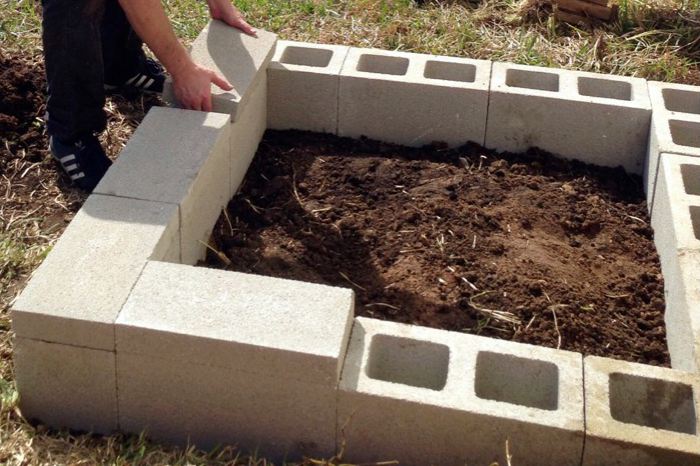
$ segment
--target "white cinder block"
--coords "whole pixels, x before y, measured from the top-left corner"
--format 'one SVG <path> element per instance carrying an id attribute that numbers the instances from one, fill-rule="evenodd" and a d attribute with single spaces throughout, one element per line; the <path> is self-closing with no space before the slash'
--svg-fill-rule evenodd
<path id="1" fill-rule="evenodd" d="M 117 320 L 117 348 L 120 353 L 142 354 L 189 364 L 209 364 L 253 374 L 263 374 L 283 380 L 297 380 L 305 383 L 332 386 L 337 384 L 351 324 L 354 302 L 352 290 L 253 275 L 173 264 L 151 262 L 146 267 Z"/>
<path id="2" fill-rule="evenodd" d="M 346 442 L 346 459 L 352 462 L 368 462 L 398 460 L 400 464 L 413 465 L 435 464 L 450 465 L 505 463 L 506 440 L 515 463 L 522 465 L 580 464 L 584 436 L 582 366 L 581 354 L 425 328 L 356 318 L 339 389 L 338 406 L 338 443 Z"/>
<path id="3" fill-rule="evenodd" d="M 230 140 L 231 186 L 229 194 L 229 200 L 236 194 L 257 151 L 258 147 L 267 127 L 267 76 L 263 76 L 251 93 L 249 105 L 242 111 L 238 120 L 232 124 Z"/>
<path id="4" fill-rule="evenodd" d="M 700 87 L 695 86 L 656 82 L 648 82 L 649 91 L 653 112 L 653 116 L 644 175 L 644 183 L 650 210 L 653 212 L 655 187 L 658 177 L 658 169 L 659 159 L 662 153 L 672 153 L 691 156 L 700 157 Z"/>
<path id="5" fill-rule="evenodd" d="M 340 86 L 338 135 L 356 138 L 364 136 L 374 139 L 411 146 L 420 146 L 434 142 L 444 142 L 454 147 L 472 141 L 482 144 L 484 140 L 491 63 L 487 61 L 383 51 L 384 50 L 351 48 L 341 71 Z"/>
<path id="6" fill-rule="evenodd" d="M 209 238 L 213 225 L 230 198 L 230 176 L 229 141 L 231 126 L 226 115 L 168 108 L 153 108 L 136 131 L 114 165 L 96 188 L 96 192 L 116 196 L 171 203 L 180 206 L 182 222 L 182 248 L 181 259 L 184 263 L 193 264 L 205 256 L 205 244 Z"/>
<path id="7" fill-rule="evenodd" d="M 336 134 L 338 122 L 338 94 L 341 69 L 350 47 L 343 46 L 284 41 L 278 41 L 275 54 L 268 68 L 268 128 L 281 130 L 294 129 Z"/>
<path id="8" fill-rule="evenodd" d="M 231 91 L 225 91 L 213 84 L 211 85 L 213 111 L 231 115 L 232 121 L 237 121 L 239 112 L 247 105 L 251 91 L 263 75 L 273 55 L 277 38 L 276 34 L 260 29 L 256 37 L 249 36 L 237 29 L 217 20 L 211 20 L 209 24 L 203 29 L 191 47 L 191 58 L 199 64 L 215 71 L 225 77 L 235 88 Z M 167 80 L 163 96 L 164 100 L 179 107 L 172 90 L 172 82 Z"/>
<path id="9" fill-rule="evenodd" d="M 97 350 L 20 338 L 16 338 L 14 349 L 14 369 L 17 388 L 20 394 L 20 408 L 24 417 L 30 420 L 37 420 L 49 426 L 61 428 L 67 427 L 75 430 L 109 434 L 117 429 L 117 408 L 115 362 L 115 352 Z"/>
<path id="10" fill-rule="evenodd" d="M 335 453 L 335 427 L 336 388 L 269 375 L 253 374 L 220 367 L 213 364 L 192 364 L 174 359 L 162 359 L 144 355 L 135 355 L 120 351 L 118 355 L 119 411 L 120 428 L 126 432 L 139 433 L 145 430 L 152 439 L 183 445 L 192 443 L 206 449 L 221 445 L 236 445 L 244 452 L 258 451 L 262 455 L 280 462 L 284 459 L 300 460 L 303 455 L 328 458 Z"/>
<path id="11" fill-rule="evenodd" d="M 700 273 L 700 158 L 665 153 L 660 155 L 660 159 L 654 207 L 652 211 L 652 221 L 655 243 L 660 259 L 664 277 L 666 300 L 666 311 L 665 316 L 668 346 L 673 367 L 680 370 L 697 371 L 700 367 L 700 283 L 697 278 Z"/>
<path id="12" fill-rule="evenodd" d="M 178 209 L 176 205 L 99 195 L 91 195 L 32 278 L 12 308 L 13 328 L 18 337 L 47 341 L 110 351 L 114 350 L 114 321 L 148 259 L 177 261 L 176 257 L 165 256 L 179 251 L 179 220 Z"/>
<path id="13" fill-rule="evenodd" d="M 583 465 L 700 465 L 700 442 L 698 416 L 700 408 L 700 379 L 698 375 L 662 368 L 597 357 L 585 357 L 584 362 L 585 376 L 586 436 Z"/>
<path id="14" fill-rule="evenodd" d="M 623 166 L 628 172 L 641 174 L 643 171 L 651 118 L 651 110 L 646 82 L 642 79 L 505 63 L 493 63 L 486 141 L 486 147 L 502 151 L 522 152 L 534 146 L 560 156 L 604 166 Z"/>

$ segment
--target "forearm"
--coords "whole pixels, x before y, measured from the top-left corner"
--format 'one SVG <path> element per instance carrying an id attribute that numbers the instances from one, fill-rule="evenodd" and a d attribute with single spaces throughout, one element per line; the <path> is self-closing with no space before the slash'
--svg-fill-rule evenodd
<path id="1" fill-rule="evenodd" d="M 174 76 L 178 75 L 181 71 L 194 65 L 183 45 L 179 41 L 175 35 L 160 0 L 118 0 L 125 12 L 133 28 L 142 40 L 146 43 L 166 69 Z"/>

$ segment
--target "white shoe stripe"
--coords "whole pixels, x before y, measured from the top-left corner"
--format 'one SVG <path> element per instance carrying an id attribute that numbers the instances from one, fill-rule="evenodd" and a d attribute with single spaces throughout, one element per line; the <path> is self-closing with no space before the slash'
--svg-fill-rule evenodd
<path id="1" fill-rule="evenodd" d="M 79 168 L 78 164 L 72 164 L 68 166 L 65 166 L 65 170 L 68 172 L 75 170 Z"/>
<path id="2" fill-rule="evenodd" d="M 80 172 L 78 173 L 70 176 L 71 180 L 74 181 L 78 180 L 85 177 L 85 176 L 84 172 Z"/>
<path id="3" fill-rule="evenodd" d="M 150 78 L 142 87 L 146 89 L 150 87 L 153 84 L 154 80 L 153 78 Z"/>
<path id="4" fill-rule="evenodd" d="M 141 76 L 140 74 L 136 74 L 136 75 L 129 79 L 126 83 L 126 85 L 130 85 L 137 79 Z"/>
<path id="5" fill-rule="evenodd" d="M 60 159 L 59 160 L 61 164 L 64 164 L 72 161 L 75 160 L 75 156 L 74 154 L 70 154 Z"/>
<path id="6" fill-rule="evenodd" d="M 147 78 L 147 77 L 148 76 L 144 75 L 133 85 L 136 87 L 140 87 Z"/>

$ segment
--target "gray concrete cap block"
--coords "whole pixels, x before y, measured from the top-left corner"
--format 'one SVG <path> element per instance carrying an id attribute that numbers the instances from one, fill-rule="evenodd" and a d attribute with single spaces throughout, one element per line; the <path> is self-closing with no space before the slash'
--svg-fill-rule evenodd
<path id="1" fill-rule="evenodd" d="M 235 88 L 231 91 L 225 91 L 213 84 L 211 88 L 213 111 L 223 113 L 230 114 L 234 122 L 238 119 L 238 114 L 247 104 L 251 91 L 261 76 L 265 74 L 267 66 L 273 55 L 278 35 L 258 28 L 257 37 L 252 37 L 235 28 L 229 26 L 219 20 L 211 20 L 193 43 L 191 47 L 191 55 L 194 61 L 223 75 Z"/>
<path id="2" fill-rule="evenodd" d="M 354 301 L 352 290 L 260 276 L 180 265 L 150 262 L 146 267 L 117 321 L 117 347 L 119 352 L 141 354 L 195 364 L 205 364 L 260 374 L 264 373 L 291 380 L 301 380 L 310 384 L 336 386 L 350 330 Z"/>
<path id="3" fill-rule="evenodd" d="M 13 328 L 18 337 L 114 351 L 114 321 L 148 259 L 161 260 L 176 260 L 165 255 L 173 252 L 172 244 L 179 244 L 179 220 L 178 209 L 176 205 L 92 194 L 87 200 L 39 268 L 12 307 Z"/>
<path id="4" fill-rule="evenodd" d="M 271 63 L 268 68 L 268 127 L 272 129 L 298 129 L 333 134 L 337 133 L 339 75 L 350 47 L 345 46 L 317 44 L 303 42 L 279 41 Z"/>
<path id="5" fill-rule="evenodd" d="M 561 156 L 605 166 L 622 166 L 630 173 L 643 173 L 651 119 L 651 108 L 646 83 L 643 79 L 511 64 L 498 62 L 493 64 L 486 142 L 487 147 L 503 151 L 522 152 L 531 147 L 537 147 Z"/>
<path id="6" fill-rule="evenodd" d="M 584 361 L 586 409 L 586 440 L 583 465 L 669 465 L 673 464 L 700 465 L 700 442 L 698 416 L 700 408 L 700 375 L 597 357 L 586 357 Z"/>
<path id="7" fill-rule="evenodd" d="M 56 428 L 67 428 L 104 434 L 109 434 L 117 429 L 117 406 L 115 360 L 115 353 L 111 352 L 51 343 L 21 338 L 16 338 L 14 349 L 14 368 L 17 387 L 20 397 L 20 408 L 24 417 L 30 420 L 38 420 L 47 425 Z"/>
<path id="8" fill-rule="evenodd" d="M 355 137 L 365 136 L 374 139 L 411 146 L 420 146 L 434 142 L 443 142 L 453 147 L 472 141 L 483 144 L 485 129 L 491 63 L 487 61 L 383 51 L 385 50 L 351 48 L 341 71 L 339 98 L 338 134 L 342 136 Z"/>
<path id="9" fill-rule="evenodd" d="M 508 438 L 510 450 L 520 464 L 575 464 L 580 461 L 584 438 L 582 364 L 580 354 L 425 328 L 356 318 L 339 388 L 338 439 L 347 441 L 347 459 L 358 462 L 398 460 L 403 464 L 485 464 L 505 460 L 505 443 Z"/>
<path id="10" fill-rule="evenodd" d="M 214 366 L 191 364 L 182 361 L 118 352 L 119 410 L 120 426 L 125 432 L 139 433 L 145 430 L 150 437 L 156 440 L 183 445 L 195 444 L 199 447 L 209 449 L 219 445 L 236 445 L 245 453 L 256 451 L 279 464 L 284 460 L 300 460 L 303 454 L 312 457 L 331 457 L 335 452 L 336 388 L 286 379 L 282 373 L 275 375 L 254 374 Z"/>

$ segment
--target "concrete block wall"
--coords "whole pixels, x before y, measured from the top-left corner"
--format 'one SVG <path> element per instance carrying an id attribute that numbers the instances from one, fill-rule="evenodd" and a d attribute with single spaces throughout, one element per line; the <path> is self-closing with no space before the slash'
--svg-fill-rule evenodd
<path id="1" fill-rule="evenodd" d="M 655 187 L 659 174 L 659 161 L 662 153 L 676 154 L 700 157 L 700 87 L 668 83 L 654 82 L 649 82 L 649 91 L 653 112 L 652 124 L 648 146 L 644 176 L 644 180 L 650 213 L 655 205 Z"/>
<path id="2" fill-rule="evenodd" d="M 411 146 L 421 146 L 435 142 L 443 142 L 453 147 L 459 146 L 471 141 L 483 144 L 491 67 L 488 61 L 414 54 L 371 49 L 350 48 L 341 71 L 338 110 L 338 135 L 357 138 L 361 136 Z"/>
<path id="3" fill-rule="evenodd" d="M 643 171 L 651 118 L 651 109 L 646 82 L 642 79 L 496 62 L 493 64 L 485 147 L 511 152 L 522 152 L 531 147 L 537 147 L 564 157 L 604 166 L 623 166 L 627 172 L 641 174 Z"/>

